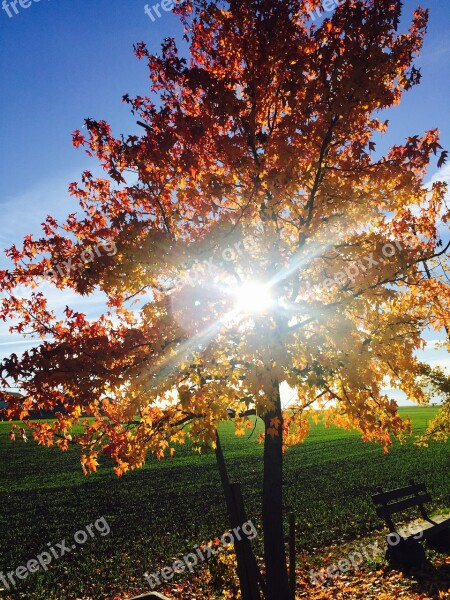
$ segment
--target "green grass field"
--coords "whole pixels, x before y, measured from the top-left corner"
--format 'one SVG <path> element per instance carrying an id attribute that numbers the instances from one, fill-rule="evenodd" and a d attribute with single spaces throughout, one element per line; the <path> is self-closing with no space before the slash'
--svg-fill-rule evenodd
<path id="1" fill-rule="evenodd" d="M 54 562 L 48 571 L 30 575 L 16 591 L 0 593 L 1 598 L 27 598 L 38 600 L 89 598 L 103 600 L 122 590 L 142 584 L 144 590 L 143 572 L 158 570 L 201 543 L 221 534 L 227 525 L 223 496 L 213 453 L 197 455 L 184 446 L 173 460 L 149 461 L 143 470 L 116 478 L 106 460 L 96 474 L 86 477 L 82 476 L 77 449 L 64 453 L 54 448 L 44 449 L 32 443 L 10 442 L 8 438 L 9 425 L 0 422 L 0 571 L 14 570 L 47 549 L 47 544 L 73 538 L 74 533 L 101 517 L 105 517 L 111 528 L 111 534 L 87 541 L 84 546 Z M 419 449 L 410 442 L 402 446 L 396 443 L 387 456 L 379 446 L 362 443 L 358 435 L 317 425 L 304 444 L 287 451 L 285 465 L 285 487 L 286 511 L 295 511 L 299 527 L 298 547 L 310 549 L 382 528 L 371 503 L 370 495 L 378 485 L 389 488 L 408 483 L 410 478 L 426 482 L 435 501 L 433 509 L 450 508 L 450 444 L 432 444 L 428 449 Z M 220 429 L 231 480 L 242 482 L 248 515 L 260 532 L 262 449 L 255 439 L 235 438 L 230 423 Z M 411 415 L 416 434 L 423 430 L 437 410 L 433 408 L 401 409 L 403 416 Z"/>

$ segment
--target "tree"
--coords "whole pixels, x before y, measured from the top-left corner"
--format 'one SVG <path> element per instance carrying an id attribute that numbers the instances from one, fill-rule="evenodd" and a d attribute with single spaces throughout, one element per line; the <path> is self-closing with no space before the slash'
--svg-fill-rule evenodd
<path id="1" fill-rule="evenodd" d="M 268 600 L 288 600 L 288 589 L 282 515 L 282 449 L 307 437 L 310 416 L 321 412 L 325 423 L 359 430 L 363 438 L 390 446 L 392 436 L 403 435 L 410 426 L 399 417 L 396 403 L 382 392 L 387 382 L 420 403 L 424 398 L 415 351 L 423 345 L 422 332 L 427 325 L 439 330 L 448 323 L 449 289 L 440 275 L 438 262 L 446 261 L 440 226 L 447 218 L 444 183 L 424 186 L 425 170 L 441 148 L 437 129 L 413 136 L 381 155 L 375 145 L 389 126 L 379 113 L 399 103 L 404 92 L 420 82 L 420 72 L 412 65 L 426 32 L 427 10 L 416 9 L 408 32 L 398 33 L 402 2 L 390 0 L 345 0 L 321 21 L 310 17 L 322 5 L 316 0 L 233 0 L 215 3 L 199 0 L 177 6 L 189 46 L 189 60 L 180 53 L 173 39 L 166 39 L 158 56 L 150 54 L 143 42 L 135 46 L 136 55 L 149 63 L 150 96 L 124 97 L 141 127 L 137 133 L 117 139 L 106 122 L 86 119 L 87 137 L 76 131 L 72 141 L 98 159 L 107 178 L 83 172 L 81 184 L 71 183 L 70 191 L 82 208 L 61 226 L 51 216 L 46 219 L 43 238 L 26 237 L 22 248 L 7 251 L 15 266 L 0 275 L 4 294 L 1 318 L 14 319 L 10 330 L 43 338 L 39 346 L 2 362 L 2 384 L 19 386 L 25 397 L 19 402 L 4 391 L 5 417 L 24 419 L 39 444 L 81 444 L 83 469 L 95 471 L 100 452 L 115 459 L 117 475 L 142 466 L 148 451 L 161 458 L 189 436 L 197 448 L 215 444 L 217 424 L 234 416 L 237 436 L 252 426 L 251 413 L 264 421 L 263 521 Z M 82 295 L 102 291 L 108 298 L 109 310 L 94 321 L 69 306 L 62 317 L 53 313 L 39 284 L 44 278 L 59 289 L 71 289 Z M 54 423 L 27 423 L 28 411 L 62 405 Z M 288 408 L 281 406 L 280 385 L 285 381 L 298 395 Z M 84 433 L 75 437 L 71 427 L 82 420 Z M 18 286 L 29 287 L 30 295 L 18 295 Z M 102 252 L 101 244 L 118 252 Z"/>
<path id="2" fill-rule="evenodd" d="M 450 438 L 450 377 L 439 367 L 432 368 L 427 364 L 423 363 L 421 366 L 421 374 L 423 386 L 429 389 L 431 396 L 436 395 L 440 397 L 443 401 L 436 416 L 428 423 L 425 431 L 420 437 L 418 443 L 426 447 L 431 440 L 446 441 Z"/>

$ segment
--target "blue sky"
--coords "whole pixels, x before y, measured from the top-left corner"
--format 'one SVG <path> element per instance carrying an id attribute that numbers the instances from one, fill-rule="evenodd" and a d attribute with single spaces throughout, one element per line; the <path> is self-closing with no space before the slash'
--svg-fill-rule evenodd
<path id="1" fill-rule="evenodd" d="M 5 10 L 0 10 L 0 73 L 2 93 L 0 97 L 0 140 L 3 154 L 0 169 L 0 248 L 20 242 L 24 234 L 39 231 L 40 225 L 48 213 L 61 217 L 76 209 L 67 192 L 68 183 L 78 179 L 81 171 L 88 168 L 95 172 L 95 162 L 71 146 L 71 132 L 81 128 L 85 117 L 108 120 L 115 134 L 139 129 L 121 99 L 124 93 L 145 95 L 147 90 L 147 71 L 145 62 L 135 59 L 132 48 L 134 43 L 145 40 L 150 50 L 157 52 L 165 35 L 181 39 L 182 27 L 176 15 L 166 11 L 154 23 L 144 12 L 145 0 L 96 0 L 89 2 L 78 0 L 31 0 L 28 8 L 17 7 L 19 12 L 10 18 Z M 389 112 L 391 127 L 384 141 L 382 150 L 410 135 L 421 134 L 427 129 L 438 127 L 442 134 L 442 145 L 450 150 L 449 94 L 450 90 L 450 3 L 446 0 L 423 0 L 422 6 L 429 7 L 431 14 L 429 31 L 422 54 L 416 64 L 422 68 L 422 84 L 408 93 L 400 106 Z M 24 347 L 9 335 L 5 326 L 0 324 L 0 357 Z M 98 297 L 71 302 L 86 313 L 95 315 L 102 300 Z M 431 346 L 423 355 L 430 361 L 450 364 L 447 353 L 442 350 L 435 353 Z M 406 0 L 404 4 L 404 20 L 408 19 L 418 3 Z M 450 166 L 441 171 L 441 178 L 450 180 Z M 0 267 L 8 264 L 1 254 Z M 434 167 L 429 174 L 431 179 L 437 171 Z M 67 303 L 67 296 L 60 302 Z"/>

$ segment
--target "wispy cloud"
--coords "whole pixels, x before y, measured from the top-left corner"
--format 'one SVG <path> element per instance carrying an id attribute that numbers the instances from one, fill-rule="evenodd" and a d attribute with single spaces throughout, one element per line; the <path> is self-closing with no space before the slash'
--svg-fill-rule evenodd
<path id="1" fill-rule="evenodd" d="M 69 214 L 77 212 L 78 206 L 76 202 L 68 193 L 68 184 L 72 181 L 79 179 L 79 173 L 68 172 L 39 183 L 17 196 L 2 199 L 1 203 L 2 217 L 0 233 L 0 246 L 4 249 L 14 244 L 20 246 L 25 235 L 32 234 L 38 237 L 42 234 L 42 224 L 49 213 L 59 221 L 64 221 Z M 95 319 L 106 310 L 106 297 L 101 291 L 88 296 L 81 296 L 69 290 L 62 291 L 52 286 L 47 282 L 42 282 L 38 289 L 43 292 L 48 301 L 50 307 L 56 315 L 62 317 L 65 306 L 86 314 L 88 319 Z M 39 340 L 22 339 L 8 331 L 11 323 L 0 323 L 0 346 L 3 350 L 0 354 L 6 356 L 13 352 L 18 354 L 35 345 Z M 0 268 L 10 268 L 11 264 L 3 251 L 0 256 Z M 28 295 L 30 291 L 25 288 L 18 293 Z"/>
<path id="2" fill-rule="evenodd" d="M 450 163 L 449 163 L 432 175 L 434 176 L 431 177 L 430 184 L 431 184 L 437 181 L 443 181 L 449 184 L 450 186 Z"/>
<path id="3" fill-rule="evenodd" d="M 68 192 L 68 185 L 72 180 L 76 180 L 79 174 L 67 173 L 38 183 L 33 187 L 17 196 L 4 198 L 0 201 L 2 214 L 0 234 L 0 245 L 4 249 L 14 244 L 20 245 L 24 236 L 29 234 L 38 235 L 42 233 L 41 225 L 49 214 L 60 220 L 64 220 L 67 215 L 77 210 L 77 206 L 73 201 Z M 3 251 L 0 257 L 0 268 L 7 266 L 7 260 Z"/>

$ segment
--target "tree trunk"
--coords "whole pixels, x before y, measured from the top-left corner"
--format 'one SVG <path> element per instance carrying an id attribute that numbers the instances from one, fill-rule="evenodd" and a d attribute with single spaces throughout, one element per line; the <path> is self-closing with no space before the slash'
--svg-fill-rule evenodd
<path id="1" fill-rule="evenodd" d="M 263 496 L 263 517 L 264 553 L 266 572 L 267 595 L 266 600 L 290 600 L 289 583 L 284 539 L 282 501 L 283 463 L 282 446 L 283 442 L 282 431 L 282 416 L 279 386 L 276 382 L 276 405 L 274 411 L 264 416 L 265 428 Z M 272 420 L 277 418 L 281 422 L 274 436 L 267 432 L 269 427 L 274 427 Z"/>

